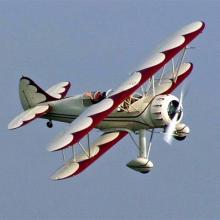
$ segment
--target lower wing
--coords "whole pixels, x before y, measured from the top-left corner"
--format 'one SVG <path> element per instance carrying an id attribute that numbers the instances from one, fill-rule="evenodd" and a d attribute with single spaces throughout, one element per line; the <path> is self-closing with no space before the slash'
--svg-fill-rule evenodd
<path id="1" fill-rule="evenodd" d="M 117 131 L 109 133 L 105 133 L 98 138 L 90 148 L 86 155 L 85 153 L 79 155 L 74 158 L 70 159 L 65 165 L 58 169 L 55 173 L 51 178 L 51 179 L 56 180 L 66 179 L 67 178 L 78 175 L 94 162 L 102 155 L 112 147 L 125 136 L 127 135 L 127 131 Z"/>

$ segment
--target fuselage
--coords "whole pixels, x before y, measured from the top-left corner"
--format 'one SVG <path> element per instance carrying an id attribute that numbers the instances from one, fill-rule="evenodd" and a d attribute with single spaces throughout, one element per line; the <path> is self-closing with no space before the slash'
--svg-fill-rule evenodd
<path id="1" fill-rule="evenodd" d="M 151 124 L 147 113 L 148 107 L 152 98 L 148 97 L 141 97 L 133 103 L 126 108 L 128 109 L 119 108 L 114 111 L 106 118 L 99 124 L 95 127 L 101 130 L 118 128 L 116 129 L 125 129 L 132 130 L 147 129 L 151 128 Z M 78 95 L 69 97 L 56 101 L 49 102 L 50 106 L 52 107 L 52 111 L 43 117 L 51 120 L 63 122 L 70 123 L 80 115 L 84 111 L 89 107 L 94 104 L 91 99 L 83 95 Z"/>

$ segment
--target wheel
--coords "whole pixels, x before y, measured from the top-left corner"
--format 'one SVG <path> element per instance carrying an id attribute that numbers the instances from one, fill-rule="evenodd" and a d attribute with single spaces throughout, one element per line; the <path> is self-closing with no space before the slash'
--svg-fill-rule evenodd
<path id="1" fill-rule="evenodd" d="M 47 123 L 47 127 L 50 128 L 54 127 L 53 126 L 53 125 L 52 121 L 48 121 Z"/>
<path id="2" fill-rule="evenodd" d="M 178 136 L 173 136 L 176 140 L 181 141 L 185 139 L 187 137 L 185 136 L 182 137 Z"/>

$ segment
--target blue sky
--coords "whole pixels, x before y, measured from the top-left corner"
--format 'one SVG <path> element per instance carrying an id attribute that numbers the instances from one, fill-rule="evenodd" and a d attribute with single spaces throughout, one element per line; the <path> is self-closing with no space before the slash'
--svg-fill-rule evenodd
<path id="1" fill-rule="evenodd" d="M 219 113 L 220 107 L 218 95 L 220 78 L 219 73 L 220 38 L 219 25 L 220 18 L 219 11 L 220 5 L 218 1 L 94 1 L 46 1 L 0 1 L 0 57 L 1 87 L 0 98 L 2 102 L 2 110 L 0 116 L 1 147 L 0 162 L 1 171 L 0 194 L 0 218 L 11 219 L 58 219 L 62 218 L 67 219 L 219 219 L 220 178 L 219 171 Z M 48 153 L 45 149 L 52 138 L 67 125 L 62 123 L 55 123 L 54 129 L 47 129 L 45 120 L 39 120 L 15 131 L 6 130 L 8 122 L 22 110 L 19 102 L 18 89 L 19 78 L 24 74 L 32 78 L 45 89 L 58 82 L 68 80 L 73 84 L 69 96 L 89 90 L 114 88 L 118 85 L 145 60 L 147 56 L 161 41 L 184 25 L 197 20 L 204 20 L 207 26 L 204 33 L 191 44 L 196 47 L 187 57 L 194 65 L 193 73 L 187 81 L 190 85 L 190 92 L 185 101 L 184 122 L 192 129 L 189 136 L 184 142 L 175 142 L 170 146 L 163 142 L 162 136 L 158 135 L 154 138 L 150 157 L 155 167 L 150 174 L 142 175 L 131 170 L 126 167 L 127 162 L 136 157 L 137 152 L 130 139 L 126 138 L 79 176 L 65 181 L 54 182 L 48 178 L 62 163 L 61 155 L 57 153 Z"/>

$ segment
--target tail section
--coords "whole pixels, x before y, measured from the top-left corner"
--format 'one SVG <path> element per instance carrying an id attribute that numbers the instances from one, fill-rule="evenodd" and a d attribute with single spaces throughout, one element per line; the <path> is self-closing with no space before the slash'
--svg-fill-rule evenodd
<path id="1" fill-rule="evenodd" d="M 24 110 L 28 109 L 37 105 L 44 102 L 49 101 L 53 101 L 57 99 L 53 97 L 48 94 L 35 83 L 34 81 L 27 77 L 23 77 L 20 79 L 19 88 L 19 92 L 20 100 Z"/>
<path id="2" fill-rule="evenodd" d="M 25 111 L 20 114 L 13 119 L 8 125 L 8 129 L 13 129 L 18 128 L 28 123 L 37 118 L 41 117 L 45 115 L 49 112 L 51 111 L 51 106 L 47 103 L 43 103 L 46 102 L 59 100 L 65 97 L 69 89 L 71 84 L 68 82 L 62 82 L 53 86 L 46 91 L 45 91 L 37 85 L 34 81 L 27 77 L 23 76 L 20 80 L 19 87 L 19 93 L 20 99 L 22 106 Z"/>
<path id="3" fill-rule="evenodd" d="M 39 104 L 45 102 L 58 100 L 64 97 L 67 93 L 70 87 L 70 83 L 68 82 L 63 82 L 53 86 L 46 91 L 45 91 L 37 85 L 34 81 L 27 77 L 22 77 L 20 80 L 19 86 L 19 90 L 20 100 L 24 110 L 26 110 Z"/>

